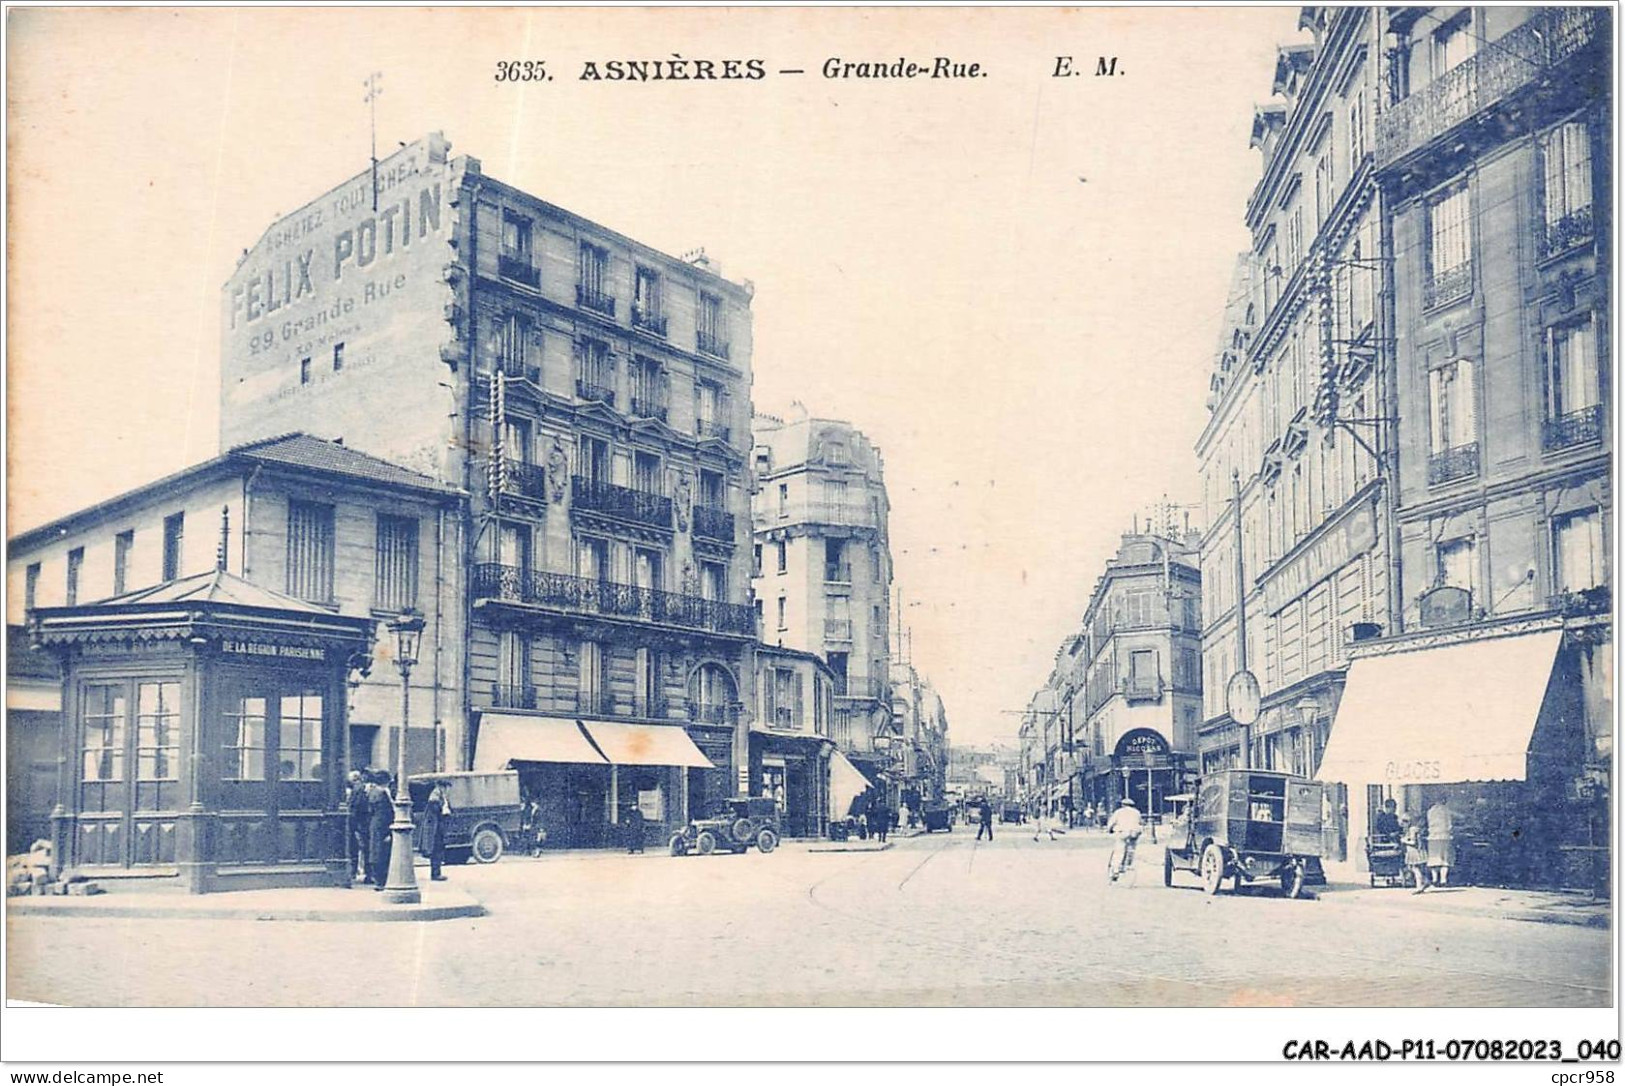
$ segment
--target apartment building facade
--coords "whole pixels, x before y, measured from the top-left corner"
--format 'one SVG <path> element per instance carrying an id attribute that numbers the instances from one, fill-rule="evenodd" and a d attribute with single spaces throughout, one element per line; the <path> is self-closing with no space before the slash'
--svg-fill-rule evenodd
<path id="1" fill-rule="evenodd" d="M 549 843 L 585 847 L 619 842 L 619 826 L 634 805 L 643 811 L 651 838 L 746 786 L 754 683 L 747 478 L 752 288 L 723 279 L 703 254 L 677 259 L 485 175 L 477 158 L 453 155 L 438 133 L 414 143 L 276 222 L 246 254 L 223 291 L 222 441 L 247 441 L 299 421 L 301 427 L 430 475 L 470 496 L 458 556 L 467 584 L 467 652 L 459 683 L 467 726 L 453 762 L 460 767 L 514 765 L 527 792 L 543 798 Z M 581 721 L 601 757 L 568 740 Z"/>

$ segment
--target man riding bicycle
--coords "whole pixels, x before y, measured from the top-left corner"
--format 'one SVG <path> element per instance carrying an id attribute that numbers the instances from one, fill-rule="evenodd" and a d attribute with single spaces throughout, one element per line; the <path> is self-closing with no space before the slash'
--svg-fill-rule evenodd
<path id="1" fill-rule="evenodd" d="M 1114 882 L 1132 864 L 1135 849 L 1143 827 L 1141 815 L 1132 799 L 1125 796 L 1107 823 L 1107 833 L 1122 835 L 1121 846 L 1114 845 L 1111 878 Z"/>

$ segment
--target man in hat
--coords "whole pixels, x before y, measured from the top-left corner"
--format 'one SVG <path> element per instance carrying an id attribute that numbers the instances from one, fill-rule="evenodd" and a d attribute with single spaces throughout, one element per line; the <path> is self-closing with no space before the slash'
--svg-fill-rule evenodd
<path id="1" fill-rule="evenodd" d="M 1120 857 L 1113 867 L 1113 882 L 1131 864 L 1135 847 L 1143 828 L 1142 818 L 1132 798 L 1125 796 L 1109 820 L 1107 826 L 1107 833 L 1120 835 L 1122 839 Z"/>
<path id="2" fill-rule="evenodd" d="M 449 798 L 449 781 L 436 779 L 426 800 L 423 816 L 423 841 L 430 861 L 431 881 L 446 881 L 442 871 L 445 854 L 446 823 L 451 813 Z"/>

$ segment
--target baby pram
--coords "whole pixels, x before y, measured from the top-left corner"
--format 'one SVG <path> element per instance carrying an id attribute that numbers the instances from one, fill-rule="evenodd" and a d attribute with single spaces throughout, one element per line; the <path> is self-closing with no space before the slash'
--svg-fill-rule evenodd
<path id="1" fill-rule="evenodd" d="M 1371 886 L 1385 885 L 1391 887 L 1405 885 L 1409 876 L 1404 863 L 1404 848 L 1399 835 L 1386 835 L 1372 834 L 1367 841 L 1366 850 Z"/>

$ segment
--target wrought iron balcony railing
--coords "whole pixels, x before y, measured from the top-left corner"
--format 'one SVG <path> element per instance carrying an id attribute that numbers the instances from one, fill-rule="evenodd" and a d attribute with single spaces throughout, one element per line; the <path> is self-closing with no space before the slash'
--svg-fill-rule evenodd
<path id="1" fill-rule="evenodd" d="M 591 401 L 600 401 L 614 406 L 616 399 L 614 390 L 610 386 L 578 376 L 576 383 L 576 389 L 578 398 Z"/>
<path id="2" fill-rule="evenodd" d="M 737 719 L 737 711 L 732 705 L 689 701 L 687 708 L 690 719 L 697 722 L 720 725 L 733 725 Z"/>
<path id="3" fill-rule="evenodd" d="M 537 691 L 533 685 L 516 685 L 495 684 L 491 685 L 490 708 L 505 708 L 533 710 L 537 707 Z"/>
<path id="4" fill-rule="evenodd" d="M 1160 700 L 1165 688 L 1162 678 L 1158 675 L 1147 677 L 1130 677 L 1123 680 L 1121 686 L 1121 692 L 1128 701 L 1153 701 Z"/>
<path id="5" fill-rule="evenodd" d="M 1470 260 L 1458 266 L 1432 274 L 1425 285 L 1424 294 L 1424 304 L 1426 308 L 1433 308 L 1459 299 L 1471 293 L 1472 288 L 1473 268 Z"/>
<path id="6" fill-rule="evenodd" d="M 702 438 L 715 439 L 727 443 L 731 441 L 731 429 L 728 424 L 712 419 L 702 419 L 697 419 L 695 428 L 696 436 Z"/>
<path id="7" fill-rule="evenodd" d="M 1576 210 L 1556 221 L 1546 224 L 1543 242 L 1543 255 L 1555 256 L 1590 242 L 1595 237 L 1592 207 L 1587 207 Z"/>
<path id="8" fill-rule="evenodd" d="M 616 299 L 602 291 L 578 283 L 576 290 L 577 306 L 611 317 L 615 316 L 616 306 Z"/>
<path id="9" fill-rule="evenodd" d="M 503 278 L 535 288 L 539 287 L 539 271 L 531 262 L 529 257 L 501 255 L 498 262 L 499 275 Z"/>
<path id="10" fill-rule="evenodd" d="M 672 501 L 667 497 L 620 485 L 573 476 L 572 481 L 572 501 L 574 509 L 594 512 L 638 523 L 670 529 L 672 516 Z"/>
<path id="11" fill-rule="evenodd" d="M 700 330 L 696 336 L 697 348 L 701 352 L 726 361 L 730 356 L 730 344 L 720 338 L 717 333 Z"/>
<path id="12" fill-rule="evenodd" d="M 1568 413 L 1556 418 L 1545 420 L 1543 428 L 1543 447 L 1548 450 L 1555 450 L 1600 440 L 1602 432 L 1603 406 L 1598 404 Z"/>
<path id="13" fill-rule="evenodd" d="M 1479 445 L 1475 442 L 1438 453 L 1430 457 L 1428 464 L 1428 481 L 1430 485 L 1437 485 L 1479 475 Z"/>
<path id="14" fill-rule="evenodd" d="M 506 483 L 502 492 L 541 502 L 546 501 L 546 470 L 543 466 L 509 458 L 505 462 Z"/>
<path id="15" fill-rule="evenodd" d="M 631 398 L 630 405 L 631 413 L 634 417 L 657 419 L 661 421 L 666 421 L 668 416 L 668 405 L 662 398 L 651 396 L 641 396 L 634 394 Z"/>
<path id="16" fill-rule="evenodd" d="M 662 337 L 667 336 L 668 318 L 662 314 L 651 312 L 641 307 L 634 305 L 632 309 L 632 324 L 634 328 Z"/>
<path id="17" fill-rule="evenodd" d="M 849 678 L 843 680 L 837 678 L 834 688 L 834 696 L 851 699 L 875 699 L 881 697 L 889 685 L 876 678 Z"/>
<path id="18" fill-rule="evenodd" d="M 1600 39 L 1600 8 L 1556 7 L 1535 10 L 1525 22 L 1479 50 L 1473 56 L 1377 116 L 1377 161 L 1380 168 L 1432 142 L 1496 103 L 1543 77 L 1547 70 Z"/>
<path id="19" fill-rule="evenodd" d="M 840 584 L 850 584 L 852 579 L 851 568 L 850 564 L 844 563 L 836 566 L 825 565 L 824 578 L 825 583 Z"/>
<path id="20" fill-rule="evenodd" d="M 782 508 L 772 505 L 753 508 L 753 518 L 758 528 L 774 524 L 797 523 L 851 527 L 865 527 L 876 526 L 876 511 L 865 505 L 854 502 L 805 501 L 792 503 Z"/>
<path id="21" fill-rule="evenodd" d="M 510 379 L 523 379 L 537 385 L 541 384 L 541 375 L 540 366 L 526 365 L 521 358 L 498 358 L 496 365 L 497 370 Z"/>
<path id="22" fill-rule="evenodd" d="M 725 634 L 749 636 L 755 632 L 755 609 L 700 597 L 551 572 L 530 570 L 494 563 L 480 563 L 473 567 L 471 582 L 475 599 L 516 603 L 569 612 L 624 618 Z"/>
<path id="23" fill-rule="evenodd" d="M 824 637 L 826 641 L 847 642 L 852 641 L 852 623 L 850 619 L 824 619 Z"/>
<path id="24" fill-rule="evenodd" d="M 726 510 L 716 506 L 699 504 L 694 506 L 693 511 L 694 534 L 709 539 L 732 542 L 735 538 L 735 517 Z"/>

